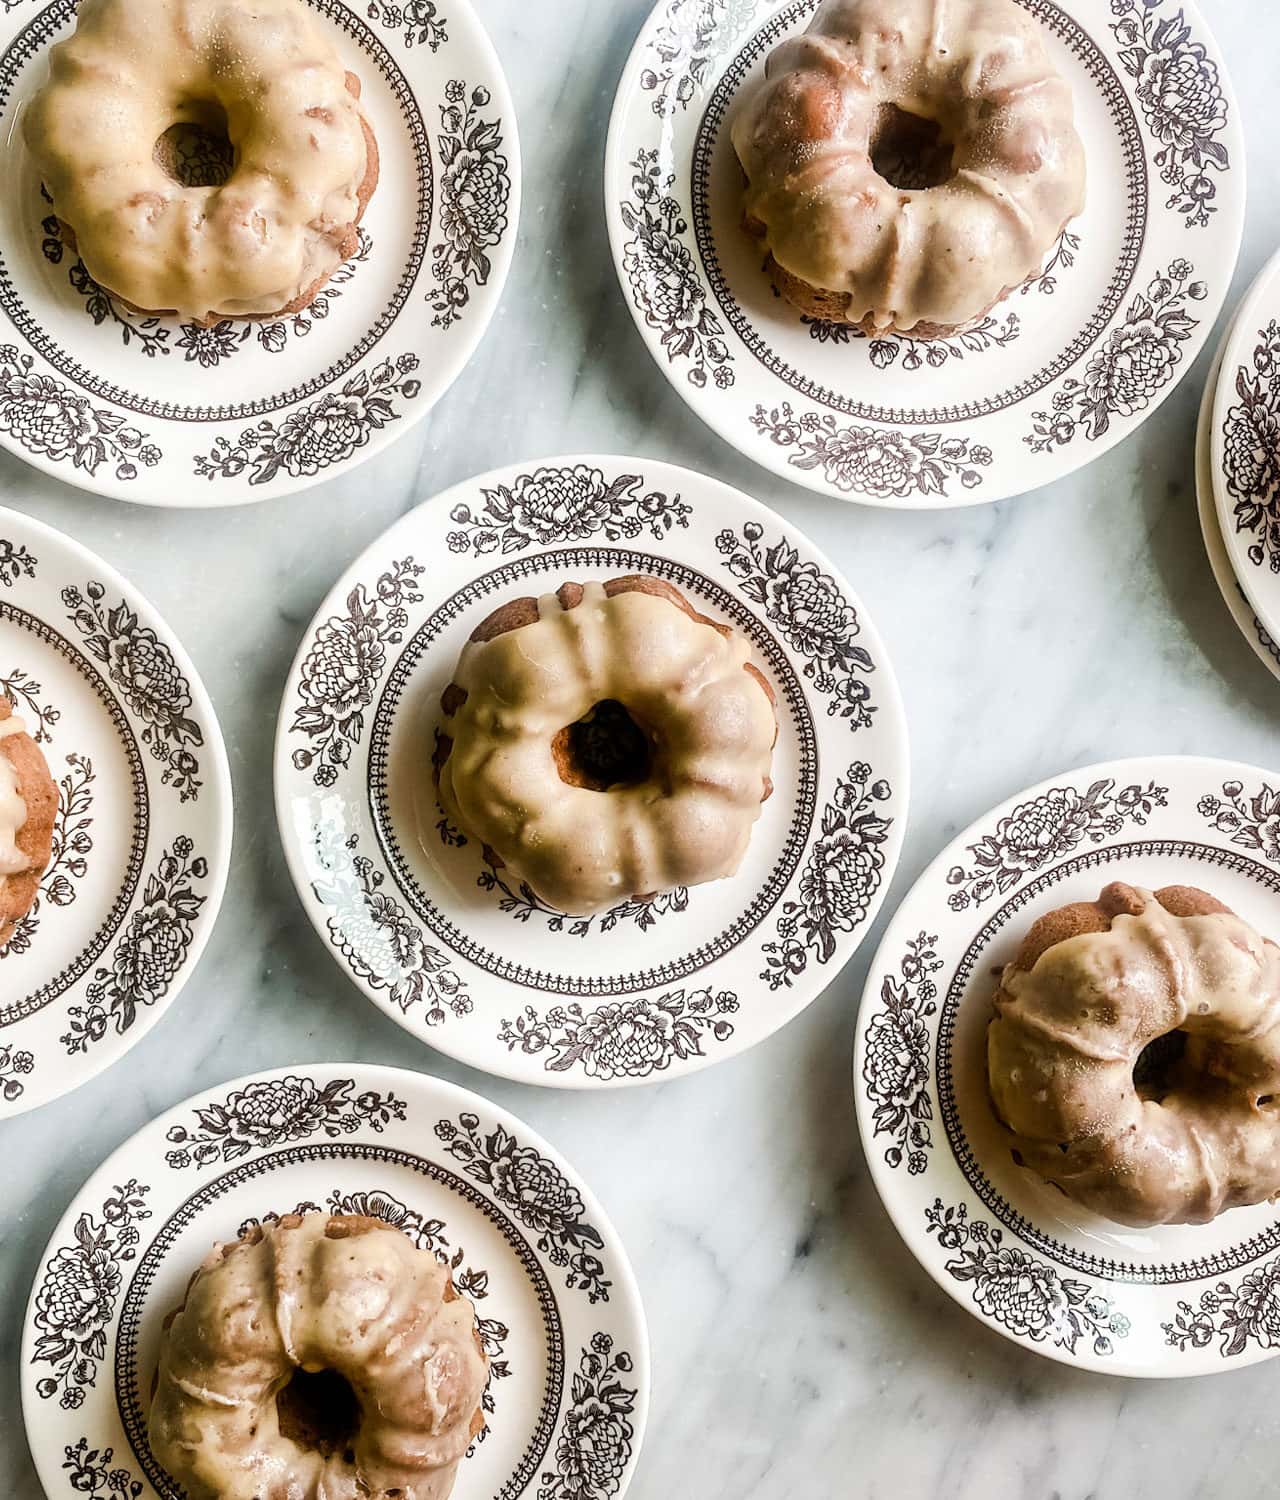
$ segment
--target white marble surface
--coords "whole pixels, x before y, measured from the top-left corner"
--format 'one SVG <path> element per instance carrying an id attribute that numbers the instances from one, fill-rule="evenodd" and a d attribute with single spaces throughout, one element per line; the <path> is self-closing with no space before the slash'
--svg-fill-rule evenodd
<path id="1" fill-rule="evenodd" d="M 558 1144 L 595 1185 L 631 1250 L 648 1304 L 656 1393 L 634 1500 L 815 1500 L 828 1496 L 1005 1500 L 1189 1500 L 1274 1491 L 1279 1364 L 1193 1382 L 1144 1385 L 1070 1371 L 1017 1349 L 979 1326 L 916 1269 L 879 1206 L 855 1135 L 848 1078 L 853 1016 L 876 935 L 803 1018 L 754 1052 L 682 1082 L 618 1094 L 572 1095 L 495 1082 L 425 1051 L 358 995 L 329 959 L 293 897 L 275 833 L 269 765 L 278 694 L 303 627 L 344 563 L 402 512 L 465 475 L 511 460 L 583 448 L 658 456 L 711 472 L 761 497 L 808 531 L 847 571 L 887 638 L 905 693 L 913 740 L 914 802 L 906 850 L 886 912 L 952 833 L 1009 793 L 1072 765 L 1138 752 L 1194 752 L 1280 763 L 1280 692 L 1234 630 L 1199 544 L 1193 489 L 1194 418 L 1208 357 L 1137 437 L 1073 479 L 1034 496 L 951 515 L 899 515 L 838 506 L 769 477 L 700 427 L 645 354 L 615 283 L 601 210 L 601 160 L 612 89 L 649 0 L 478 0 L 511 77 L 524 139 L 525 210 L 515 268 L 497 319 L 465 375 L 425 423 L 355 475 L 296 497 L 229 513 L 151 513 L 89 498 L 0 455 L 0 500 L 70 531 L 133 577 L 183 635 L 217 703 L 231 754 L 239 814 L 229 899 L 201 969 L 166 1018 L 126 1060 L 85 1089 L 0 1129 L 0 1486 L 16 1499 L 40 1494 L 18 1416 L 17 1365 L 21 1314 L 44 1242 L 71 1195 L 104 1156 L 162 1108 L 237 1074 L 304 1058 L 358 1058 L 431 1070 L 498 1098 Z M 1280 158 L 1274 150 L 1273 71 L 1260 60 L 1280 42 L 1280 11 L 1257 0 L 1204 0 L 1234 66 L 1250 143 L 1251 207 L 1236 296 L 1280 239 Z"/>

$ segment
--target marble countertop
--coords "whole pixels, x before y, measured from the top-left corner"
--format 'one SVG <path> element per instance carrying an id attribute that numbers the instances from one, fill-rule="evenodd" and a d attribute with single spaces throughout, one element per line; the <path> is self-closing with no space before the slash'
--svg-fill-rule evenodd
<path id="1" fill-rule="evenodd" d="M 712 473 L 760 498 L 804 529 L 845 569 L 887 640 L 905 696 L 912 738 L 914 799 L 905 853 L 878 929 L 928 861 L 957 830 L 1007 795 L 1070 766 L 1134 753 L 1191 752 L 1275 765 L 1280 757 L 1280 691 L 1234 629 L 1201 549 L 1194 499 L 1193 433 L 1209 352 L 1140 434 L 1074 477 L 1031 497 L 949 514 L 894 514 L 838 505 L 768 476 L 703 428 L 660 374 L 635 333 L 609 258 L 601 200 L 603 142 L 615 83 L 650 0 L 476 0 L 507 67 L 523 128 L 524 212 L 514 270 L 497 318 L 463 377 L 423 424 L 354 474 L 301 495 L 231 512 L 150 512 L 85 496 L 0 453 L 0 500 L 71 532 L 129 575 L 167 616 L 194 656 L 217 705 L 230 752 L 237 802 L 235 854 L 227 903 L 202 965 L 172 1011 L 124 1061 L 75 1094 L 5 1125 L 0 1270 L 0 1472 L 12 1497 L 39 1496 L 18 1410 L 20 1320 L 43 1246 L 73 1193 L 104 1156 L 163 1108 L 235 1075 L 309 1058 L 357 1059 L 429 1069 L 499 1100 L 559 1145 L 596 1188 L 633 1255 L 650 1318 L 655 1384 L 646 1448 L 630 1500 L 814 1500 L 823 1496 L 1013 1500 L 1214 1500 L 1273 1488 L 1280 1415 L 1274 1363 L 1198 1381 L 1142 1384 L 1069 1370 L 1014 1347 L 979 1325 L 931 1283 L 903 1247 L 880 1206 L 856 1137 L 848 1073 L 854 1014 L 878 930 L 817 1004 L 762 1047 L 690 1079 L 637 1091 L 580 1095 L 523 1087 L 482 1076 L 422 1048 L 355 992 L 323 948 L 294 897 L 276 837 L 270 755 L 281 686 L 305 624 L 344 565 L 402 513 L 460 478 L 508 461 L 583 449 L 657 456 Z M 1234 68 L 1250 146 L 1250 214 L 1233 303 L 1280 240 L 1280 155 L 1273 149 L 1271 72 L 1257 61 L 1280 37 L 1280 12 L 1251 0 L 1202 0 Z"/>

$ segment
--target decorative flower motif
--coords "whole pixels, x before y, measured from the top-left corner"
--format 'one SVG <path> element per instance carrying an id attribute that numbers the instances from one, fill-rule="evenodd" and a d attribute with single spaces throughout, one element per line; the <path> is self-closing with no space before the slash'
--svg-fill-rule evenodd
<path id="1" fill-rule="evenodd" d="M 640 88 L 654 93 L 653 112 L 663 118 L 687 107 L 697 91 L 711 76 L 717 58 L 722 56 L 753 18 L 754 0 L 671 0 L 654 32 L 651 46 L 654 57 L 640 75 Z"/>
<path id="2" fill-rule="evenodd" d="M 23 1077 L 33 1071 L 35 1064 L 34 1053 L 24 1049 L 14 1049 L 9 1043 L 0 1048 L 0 1095 L 5 1103 L 14 1103 L 25 1091 Z"/>
<path id="3" fill-rule="evenodd" d="M 604 1247 L 600 1232 L 584 1218 L 585 1208 L 578 1190 L 555 1164 L 531 1147 L 524 1146 L 500 1124 L 484 1134 L 476 1114 L 462 1113 L 455 1127 L 451 1121 L 440 1121 L 435 1130 L 451 1156 L 462 1163 L 468 1176 L 491 1188 L 498 1200 L 538 1237 L 538 1249 L 549 1255 L 554 1264 L 568 1268 L 566 1282 L 571 1289 L 582 1289 L 591 1303 L 608 1300 L 611 1282 L 604 1277 L 605 1266 L 590 1252 Z"/>
<path id="4" fill-rule="evenodd" d="M 936 1014 L 936 987 L 931 976 L 943 967 L 936 951 L 937 938 L 921 933 L 909 943 L 896 975 L 885 975 L 880 989 L 881 1008 L 867 1024 L 862 1075 L 874 1106 L 874 1135 L 888 1134 L 893 1142 L 885 1151 L 886 1164 L 895 1169 L 906 1160 L 911 1176 L 924 1172 L 932 1139 L 928 1124 L 934 1115 L 927 1091 L 930 1074 L 928 1021 Z"/>
<path id="5" fill-rule="evenodd" d="M 1154 276 L 1145 293 L 1136 297 L 1086 367 L 1084 381 L 1071 377 L 1053 394 L 1052 410 L 1033 413 L 1032 432 L 1023 439 L 1033 452 L 1046 452 L 1069 443 L 1083 430 L 1092 442 L 1109 432 L 1114 417 L 1131 416 L 1147 408 L 1160 391 L 1170 383 L 1183 359 L 1186 345 L 1200 321 L 1187 311 L 1188 302 L 1203 300 L 1207 294 L 1205 283 L 1188 281 L 1194 271 L 1186 260 L 1174 260 L 1167 274 Z"/>
<path id="6" fill-rule="evenodd" d="M 352 1099 L 353 1080 L 335 1077 L 322 1085 L 309 1077 L 290 1075 L 283 1078 L 258 1080 L 228 1094 L 224 1100 L 197 1108 L 195 1127 L 171 1126 L 166 1138 L 175 1149 L 168 1153 L 167 1162 L 175 1170 L 233 1161 L 255 1149 L 302 1140 L 321 1132 L 333 1139 L 367 1125 L 378 1133 L 393 1119 L 404 1120 L 406 1105 L 392 1094 L 366 1091 Z"/>
<path id="7" fill-rule="evenodd" d="M 716 544 L 727 568 L 739 579 L 743 594 L 765 607 L 767 616 L 795 651 L 806 658 L 803 673 L 828 699 L 828 713 L 849 718 L 852 730 L 869 726 L 875 711 L 864 675 L 876 670 L 870 653 L 855 642 L 861 628 L 855 611 L 834 579 L 821 571 L 812 560 L 802 560 L 797 550 L 783 539 L 767 549 L 761 545 L 764 533 L 759 523 L 747 522 L 740 537 L 728 529 L 719 534 Z"/>
<path id="8" fill-rule="evenodd" d="M 169 647 L 149 626 L 142 625 L 135 611 L 123 600 L 112 607 L 105 606 L 106 588 L 99 582 L 89 581 L 83 592 L 71 586 L 63 591 L 62 600 L 89 653 L 107 668 L 109 677 L 121 691 L 134 714 L 143 721 L 142 741 L 165 767 L 161 782 L 178 788 L 181 801 L 197 800 L 202 784 L 198 777 L 199 763 L 190 750 L 203 745 L 203 729 L 189 714 L 192 704 L 191 687 Z"/>
<path id="9" fill-rule="evenodd" d="M 1114 1353 L 1114 1339 L 1127 1337 L 1131 1321 L 1115 1309 L 1113 1302 L 1083 1282 L 1063 1277 L 1056 1268 L 1018 1248 L 1003 1244 L 1003 1230 L 980 1220 L 969 1220 L 966 1206 L 945 1207 L 939 1198 L 925 1212 L 927 1234 L 935 1236 L 941 1248 L 955 1253 L 944 1268 L 954 1280 L 972 1283 L 972 1298 L 983 1314 L 1016 1336 L 1037 1343 L 1048 1341 L 1074 1354 L 1082 1336 L 1091 1336 L 1093 1353 L 1101 1358 Z"/>
<path id="10" fill-rule="evenodd" d="M 149 1188 L 132 1179 L 116 1188 L 100 1211 L 100 1218 L 89 1212 L 80 1214 L 72 1232 L 72 1243 L 58 1248 L 46 1263 L 36 1291 L 34 1324 L 37 1331 L 32 1363 L 51 1365 L 52 1373 L 37 1382 L 37 1395 L 46 1400 L 60 1392 L 60 1406 L 70 1411 L 83 1403 L 85 1387 L 95 1385 L 98 1364 L 106 1355 L 106 1334 L 123 1281 L 122 1265 L 135 1258 L 139 1235 L 136 1225 L 152 1215 L 143 1203 Z"/>
<path id="11" fill-rule="evenodd" d="M 322 621 L 301 667 L 297 691 L 299 702 L 289 732 L 305 734 L 311 745 L 293 752 L 293 765 L 300 770 L 315 766 L 313 778 L 318 785 L 328 784 L 321 775 L 346 765 L 363 734 L 364 715 L 385 670 L 388 646 L 400 644 L 408 618 L 406 605 L 422 602 L 419 580 L 425 569 L 410 556 L 396 561 L 378 578 L 372 590 L 358 583 L 346 597 L 347 612 Z"/>
<path id="12" fill-rule="evenodd" d="M 659 540 L 676 527 L 687 528 L 691 507 L 677 495 L 669 497 L 661 492 L 641 492 L 642 477 L 626 473 L 608 481 L 602 471 L 582 464 L 567 466 L 543 466 L 517 477 L 512 483 L 480 490 L 484 501 L 477 514 L 464 502 L 455 506 L 450 517 L 460 529 L 448 538 L 451 551 L 473 550 L 479 556 L 499 549 L 504 556 L 538 545 L 581 540 L 603 533 L 610 542 L 633 538 L 646 529 Z"/>
<path id="13" fill-rule="evenodd" d="M 760 977 L 768 981 L 771 989 L 787 987 L 806 969 L 811 954 L 822 965 L 836 955 L 836 933 L 855 930 L 866 917 L 881 882 L 884 860 L 883 847 L 893 820 L 875 812 L 875 804 L 891 797 L 891 786 L 882 779 L 868 786 L 873 772 L 865 763 L 855 763 L 839 782 L 822 815 L 820 835 L 812 847 L 799 881 L 799 901 L 785 901 L 777 925 L 777 940 L 763 944 L 767 965 Z"/>
<path id="14" fill-rule="evenodd" d="M 688 995 L 681 989 L 655 998 L 639 997 L 625 1001 L 605 1003 L 586 1013 L 579 1004 L 554 1008 L 543 1018 L 531 1005 L 513 1022 L 504 1019 L 498 1036 L 511 1051 L 518 1047 L 527 1055 L 550 1052 L 544 1067 L 561 1073 L 579 1065 L 588 1076 L 607 1081 L 625 1077 L 646 1077 L 666 1070 L 674 1061 L 701 1055 L 704 1036 L 723 1043 L 733 1035 L 734 1026 L 725 1018 L 738 1010 L 738 998 L 726 990 L 715 994 L 706 988 Z"/>
<path id="15" fill-rule="evenodd" d="M 9 588 L 23 577 L 34 578 L 36 573 L 37 560 L 26 548 L 0 536 L 0 587 Z"/>
<path id="16" fill-rule="evenodd" d="M 447 23 L 434 0 L 406 0 L 403 4 L 393 0 L 368 0 L 366 14 L 385 29 L 401 33 L 406 47 L 425 46 L 434 54 L 448 41 Z"/>
<path id="17" fill-rule="evenodd" d="M 1224 1281 L 1201 1293 L 1198 1304 L 1180 1300 L 1173 1322 L 1162 1324 L 1167 1344 L 1180 1350 L 1206 1348 L 1216 1338 L 1220 1339 L 1220 1354 L 1227 1359 L 1242 1354 L 1251 1343 L 1262 1349 L 1280 1348 L 1280 1256 L 1250 1270 L 1235 1288 Z"/>
<path id="18" fill-rule="evenodd" d="M 797 415 L 785 401 L 778 407 L 769 410 L 758 404 L 750 418 L 752 426 L 777 447 L 797 449 L 787 457 L 790 465 L 803 471 L 821 470 L 827 483 L 843 493 L 860 493 L 879 500 L 905 499 L 920 495 L 946 495 L 949 480 L 957 477 L 964 488 L 973 489 L 984 483 L 982 471 L 994 460 L 990 449 L 961 438 L 945 438 L 939 433 L 918 433 L 908 436 L 894 430 L 854 425 L 841 427 L 832 414 L 813 411 Z"/>
<path id="19" fill-rule="evenodd" d="M 1280 574 L 1280 322 L 1272 319 L 1260 333 L 1252 358 L 1252 371 L 1247 364 L 1237 370 L 1235 384 L 1238 402 L 1229 409 L 1224 428 L 1224 466 L 1228 492 L 1233 499 L 1236 532 L 1253 535 L 1247 552 L 1251 563 Z"/>
<path id="20" fill-rule="evenodd" d="M 67 1472 L 67 1480 L 72 1490 L 90 1500 L 137 1500 L 144 1488 L 142 1482 L 134 1479 L 129 1470 L 113 1466 L 114 1450 L 110 1447 L 90 1448 L 86 1438 L 82 1437 L 73 1445 L 65 1445 L 62 1469 Z M 77 1388 L 71 1393 L 83 1397 L 83 1391 Z M 77 1401 L 69 1404 L 77 1407 L 81 1403 Z"/>
<path id="21" fill-rule="evenodd" d="M 160 461 L 160 450 L 148 442 L 140 430 L 125 427 L 121 413 L 92 407 L 88 400 L 54 377 L 34 372 L 34 358 L 7 344 L 0 346 L 0 431 L 8 432 L 23 449 L 56 462 L 66 461 L 92 475 L 108 458 L 116 463 L 115 478 L 124 482 L 137 477 L 136 461 L 148 464 Z"/>
<path id="22" fill-rule="evenodd" d="M 1247 795 L 1241 782 L 1231 781 L 1224 784 L 1222 802 L 1215 797 L 1202 799 L 1198 806 L 1200 813 L 1220 831 L 1229 835 L 1232 844 L 1259 853 L 1270 862 L 1280 865 L 1280 786 L 1263 782 L 1255 793 Z"/>
<path id="23" fill-rule="evenodd" d="M 216 437 L 211 453 L 194 455 L 194 473 L 207 479 L 234 478 L 250 470 L 249 484 L 259 485 L 271 482 L 282 470 L 293 477 L 312 476 L 347 460 L 376 433 L 402 417 L 393 399 L 397 395 L 411 401 L 420 394 L 421 382 L 409 374 L 419 366 L 416 355 L 402 355 L 396 362 L 386 359 L 349 377 L 340 387 L 296 408 L 277 425 L 266 417 L 244 430 L 234 444 L 225 436 Z"/>
<path id="24" fill-rule="evenodd" d="M 705 387 L 711 373 L 718 388 L 727 389 L 735 379 L 721 321 L 709 305 L 695 259 L 681 238 L 689 229 L 678 202 L 671 195 L 675 177 L 661 175 L 657 151 L 641 149 L 633 161 L 632 198 L 620 206 L 621 219 L 631 236 L 623 247 L 623 266 L 635 304 L 647 326 L 658 332 L 670 363 L 689 359 L 688 380 L 697 387 Z"/>
<path id="25" fill-rule="evenodd" d="M 1056 787 L 1017 807 L 998 823 L 996 830 L 969 847 L 973 865 L 953 867 L 946 876 L 953 890 L 948 902 L 954 911 L 980 905 L 997 894 L 1007 894 L 1030 873 L 1071 852 L 1085 839 L 1098 844 L 1129 821 L 1144 827 L 1154 809 L 1167 805 L 1167 789 L 1150 782 L 1146 787 L 1135 784 L 1117 791 L 1112 779 L 1099 779 L 1082 793 L 1071 787 Z"/>
<path id="26" fill-rule="evenodd" d="M 630 1355 L 620 1351 L 614 1356 L 612 1338 L 598 1332 L 583 1351 L 572 1383 L 573 1401 L 565 1415 L 555 1449 L 555 1471 L 543 1471 L 537 1500 L 607 1500 L 618 1491 L 631 1458 L 634 1430 L 630 1417 L 634 1411 L 636 1392 L 620 1379 L 634 1368 Z"/>
<path id="27" fill-rule="evenodd" d="M 502 153 L 501 120 L 483 120 L 480 113 L 490 102 L 489 91 L 479 86 L 468 92 L 461 80 L 450 80 L 440 109 L 441 127 L 435 140 L 442 165 L 440 224 L 444 239 L 432 247 L 434 290 L 427 296 L 434 310 L 433 325 L 446 330 L 456 322 L 471 299 L 472 289 L 486 285 L 492 272 L 487 252 L 500 242 L 506 230 L 511 185 L 508 160 Z"/>
<path id="28" fill-rule="evenodd" d="M 211 326 L 203 327 L 192 324 L 184 324 L 174 347 L 184 351 L 184 358 L 205 368 L 212 368 L 233 355 L 251 331 L 249 324 L 236 325 L 229 320 L 223 320 Z"/>
<path id="29" fill-rule="evenodd" d="M 1151 133 L 1161 145 L 1153 159 L 1161 180 L 1173 190 L 1165 206 L 1184 214 L 1186 228 L 1204 227 L 1216 209 L 1213 202 L 1218 190 L 1211 174 L 1230 170 L 1229 153 L 1217 138 L 1228 123 L 1228 110 L 1216 65 L 1208 56 L 1205 45 L 1194 38 L 1183 9 L 1159 18 L 1165 0 L 1113 0 L 1111 30 L 1122 47 L 1119 60 L 1136 83 L 1135 93 Z"/>
<path id="30" fill-rule="evenodd" d="M 384 991 L 404 1013 L 420 1004 L 425 1006 L 424 1019 L 428 1026 L 443 1024 L 450 1013 L 461 1018 L 472 1010 L 472 1001 L 444 953 L 427 942 L 420 927 L 399 902 L 382 890 L 386 875 L 365 856 L 356 854 L 358 836 L 352 836 L 344 845 L 332 840 L 319 852 L 325 875 L 313 882 L 313 893 L 328 910 L 327 927 L 334 946 L 346 961 L 353 975 L 374 990 Z"/>
<path id="31" fill-rule="evenodd" d="M 118 941 L 108 966 L 99 967 L 86 990 L 86 1004 L 69 1007 L 70 1030 L 60 1038 L 70 1056 L 84 1053 L 113 1027 L 117 1035 L 124 1035 L 136 1021 L 138 1008 L 152 1006 L 166 995 L 185 962 L 194 936 L 194 925 L 207 899 L 195 886 L 209 877 L 205 859 L 194 858 L 191 840 L 179 836 L 146 881 L 143 898 Z"/>

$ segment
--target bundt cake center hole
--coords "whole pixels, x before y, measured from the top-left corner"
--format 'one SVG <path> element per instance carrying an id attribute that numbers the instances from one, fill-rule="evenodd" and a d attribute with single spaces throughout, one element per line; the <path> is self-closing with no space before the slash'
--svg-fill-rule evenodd
<path id="1" fill-rule="evenodd" d="M 937 122 L 915 114 L 891 103 L 881 106 L 872 134 L 871 157 L 875 172 L 893 187 L 909 191 L 925 190 L 946 183 L 954 174 L 954 146 Z"/>
<path id="2" fill-rule="evenodd" d="M 1160 1100 L 1173 1088 L 1176 1075 L 1186 1052 L 1188 1037 L 1185 1031 L 1175 1030 L 1152 1041 L 1141 1051 L 1133 1070 L 1134 1083 L 1139 1096 L 1145 1100 Z"/>
<path id="3" fill-rule="evenodd" d="M 297 1369 L 288 1383 L 278 1394 L 276 1399 L 279 1428 L 282 1435 L 305 1449 L 318 1452 L 327 1458 L 336 1453 L 349 1451 L 359 1427 L 360 1407 L 355 1392 L 344 1376 L 333 1370 L 314 1372 Z"/>
<path id="4" fill-rule="evenodd" d="M 553 742 L 553 752 L 560 778 L 567 784 L 601 792 L 638 785 L 649 779 L 653 766 L 654 748 L 649 735 L 620 701 L 610 699 L 597 702 L 577 721 L 558 731 Z"/>
<path id="5" fill-rule="evenodd" d="M 215 188 L 224 185 L 234 169 L 236 153 L 229 136 L 226 111 L 218 102 L 210 100 L 192 102 L 183 108 L 183 118 L 171 125 L 158 139 L 155 146 L 155 159 L 167 175 L 186 188 Z"/>

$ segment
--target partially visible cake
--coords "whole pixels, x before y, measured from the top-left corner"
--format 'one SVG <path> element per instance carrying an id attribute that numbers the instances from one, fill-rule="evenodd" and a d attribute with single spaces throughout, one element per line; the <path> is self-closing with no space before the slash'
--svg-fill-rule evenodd
<path id="1" fill-rule="evenodd" d="M 214 1249 L 194 1274 L 183 1305 L 166 1323 L 149 1423 L 151 1451 L 189 1500 L 444 1500 L 453 1490 L 459 1464 L 484 1423 L 481 1405 L 489 1371 L 471 1303 L 454 1289 L 449 1269 L 398 1230 L 369 1217 L 289 1214 Z"/>
<path id="2" fill-rule="evenodd" d="M 29 734 L 7 698 L 0 696 L 0 950 L 8 943 L 17 924 L 28 914 L 36 898 L 41 879 L 49 863 L 59 800 L 57 787 L 41 750 Z"/>

